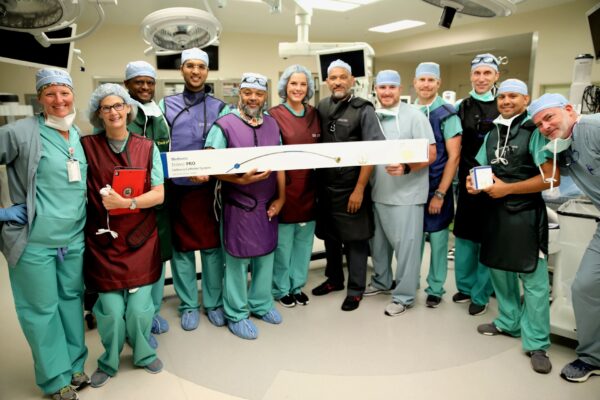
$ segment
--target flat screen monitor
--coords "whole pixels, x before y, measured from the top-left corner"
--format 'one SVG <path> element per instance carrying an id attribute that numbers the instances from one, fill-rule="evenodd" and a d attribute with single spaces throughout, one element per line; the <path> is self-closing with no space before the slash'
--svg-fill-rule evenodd
<path id="1" fill-rule="evenodd" d="M 162 55 L 156 55 L 156 61 L 157 69 L 161 70 L 180 70 L 181 61 L 181 53 L 176 54 L 160 56 Z M 209 69 L 212 71 L 218 71 L 219 67 L 219 46 L 210 45 L 202 49 L 208 54 L 209 60 Z"/>
<path id="2" fill-rule="evenodd" d="M 339 59 L 349 64 L 352 69 L 352 74 L 355 78 L 364 77 L 366 76 L 366 62 L 365 51 L 362 49 L 349 49 L 345 50 L 341 48 L 321 52 L 317 55 L 318 59 L 319 73 L 319 78 L 322 83 L 327 79 L 327 69 L 332 62 Z"/>
<path id="3" fill-rule="evenodd" d="M 48 47 L 43 47 L 30 33 L 0 29 L 0 58 L 0 62 L 4 62 L 41 68 L 50 67 L 56 67 L 65 69 L 70 71 L 72 57 L 73 41 L 63 44 L 53 44 Z M 56 31 L 45 32 L 49 39 L 71 37 L 75 35 L 76 27 L 74 24 Z"/>
<path id="4" fill-rule="evenodd" d="M 591 34 L 592 38 L 595 59 L 600 61 L 600 3 L 591 9 L 586 13 Z"/>

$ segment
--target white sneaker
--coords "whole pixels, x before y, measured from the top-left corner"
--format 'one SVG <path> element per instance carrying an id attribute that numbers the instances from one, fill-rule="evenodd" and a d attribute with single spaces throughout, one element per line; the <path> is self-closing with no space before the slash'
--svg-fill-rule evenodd
<path id="1" fill-rule="evenodd" d="M 407 306 L 401 303 L 397 303 L 393 302 L 387 305 L 385 309 L 385 314 L 392 317 L 397 316 L 403 313 L 407 310 Z"/>

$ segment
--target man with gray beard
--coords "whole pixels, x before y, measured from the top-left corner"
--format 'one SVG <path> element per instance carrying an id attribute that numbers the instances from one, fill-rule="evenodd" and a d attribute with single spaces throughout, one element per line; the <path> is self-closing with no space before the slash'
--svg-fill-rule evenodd
<path id="1" fill-rule="evenodd" d="M 347 295 L 341 307 L 343 311 L 352 311 L 358 307 L 365 289 L 367 260 L 369 253 L 369 239 L 373 236 L 374 226 L 369 180 L 373 166 L 349 167 L 321 169 L 317 171 L 317 217 L 316 236 L 324 240 L 327 262 L 325 273 L 327 280 L 312 290 L 313 295 L 319 296 L 344 289 L 344 276 L 342 259 L 345 252 L 348 266 L 348 284 Z M 355 82 L 350 65 L 341 60 L 335 60 L 328 66 L 326 82 L 332 94 L 319 103 L 318 110 L 321 120 L 322 142 L 345 142 L 367 140 L 384 140 L 385 138 L 380 128 L 373 105 L 367 100 L 354 96 L 351 89 Z"/>
<path id="2" fill-rule="evenodd" d="M 274 254 L 278 239 L 278 225 L 277 216 L 285 201 L 285 175 L 283 171 L 272 174 L 270 170 L 258 173 L 255 169 L 243 174 L 217 175 L 222 182 L 221 196 L 223 205 L 221 222 L 223 247 L 225 251 L 224 307 L 229 329 L 235 335 L 244 339 L 257 339 L 258 329 L 249 318 L 251 313 L 269 324 L 278 324 L 282 322 L 281 316 L 274 306 L 271 292 Z M 240 85 L 240 96 L 237 109 L 217 120 L 207 136 L 206 147 L 215 148 L 231 148 L 281 145 L 280 129 L 275 119 L 263 112 L 267 96 L 267 77 L 253 73 L 244 73 Z M 248 269 L 252 264 L 252 278 L 249 288 L 247 283 Z"/>

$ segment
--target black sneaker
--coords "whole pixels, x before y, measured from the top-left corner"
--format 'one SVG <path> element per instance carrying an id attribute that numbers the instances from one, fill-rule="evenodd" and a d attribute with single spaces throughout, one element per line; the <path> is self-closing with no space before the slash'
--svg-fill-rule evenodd
<path id="1" fill-rule="evenodd" d="M 470 302 L 471 300 L 471 296 L 464 294 L 460 292 L 455 293 L 452 298 L 453 302 L 458 303 L 463 303 Z"/>
<path id="2" fill-rule="evenodd" d="M 328 294 L 331 292 L 336 291 L 340 291 L 344 289 L 344 285 L 335 285 L 329 282 L 330 281 L 326 281 L 316 287 L 312 290 L 312 294 L 316 296 L 320 296 Z"/>
<path id="3" fill-rule="evenodd" d="M 310 302 L 309 297 L 303 292 L 299 292 L 301 293 L 294 294 L 295 303 L 298 305 L 302 305 L 304 306 L 309 304 Z"/>
<path id="4" fill-rule="evenodd" d="M 342 311 L 352 311 L 358 308 L 359 306 L 360 301 L 362 300 L 362 296 L 347 296 L 344 301 L 341 307 Z"/>
<path id="5" fill-rule="evenodd" d="M 478 316 L 484 314 L 487 310 L 487 304 L 483 305 L 478 305 L 472 302 L 469 306 L 469 314 L 473 316 Z"/>
<path id="6" fill-rule="evenodd" d="M 278 302 L 283 306 L 287 308 L 291 308 L 295 306 L 296 304 L 296 302 L 293 295 L 289 294 L 286 295 L 278 299 Z"/>
<path id="7" fill-rule="evenodd" d="M 441 302 L 442 300 L 442 298 L 441 297 L 429 294 L 426 299 L 426 303 L 427 307 L 432 308 L 437 308 Z"/>
<path id="8" fill-rule="evenodd" d="M 566 365 L 561 371 L 560 376 L 564 379 L 570 382 L 584 382 L 593 375 L 600 375 L 600 367 L 592 365 L 580 359 L 576 359 L 576 360 Z"/>

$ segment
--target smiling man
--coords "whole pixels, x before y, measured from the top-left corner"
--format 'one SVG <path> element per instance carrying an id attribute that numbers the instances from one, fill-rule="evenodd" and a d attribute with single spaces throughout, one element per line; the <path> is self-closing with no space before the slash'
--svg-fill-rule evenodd
<path id="1" fill-rule="evenodd" d="M 480 195 L 474 196 L 467 193 L 465 184 L 471 168 L 477 165 L 475 157 L 482 144 L 484 136 L 494 127 L 493 121 L 499 114 L 496 106 L 494 94 L 495 83 L 499 80 L 499 61 L 493 54 L 479 54 L 471 62 L 471 71 L 470 78 L 472 89 L 468 97 L 458 105 L 458 113 L 463 130 L 458 175 L 458 192 L 456 212 L 453 232 L 456 238 L 455 243 L 455 278 L 458 291 L 452 298 L 453 302 L 462 303 L 471 302 L 469 309 L 469 315 L 480 315 L 486 312 L 490 296 L 493 290 L 490 281 L 489 270 L 478 262 L 481 236 L 480 213 L 486 206 L 487 197 Z"/>
<path id="2" fill-rule="evenodd" d="M 312 290 L 313 295 L 319 296 L 344 289 L 344 276 L 342 259 L 345 252 L 348 265 L 348 284 L 347 295 L 342 305 L 342 311 L 352 311 L 358 307 L 365 289 L 367 261 L 369 253 L 368 239 L 372 237 L 374 229 L 369 179 L 374 166 L 319 169 L 317 173 L 317 217 L 316 236 L 324 240 L 327 262 L 325 273 L 327 280 Z M 323 142 L 342 142 L 384 139 L 375 114 L 373 105 L 368 101 L 353 95 L 352 88 L 355 82 L 350 65 L 339 59 L 332 62 L 327 69 L 327 85 L 332 94 L 320 102 L 317 108 L 321 119 L 321 137 Z"/>
<path id="3" fill-rule="evenodd" d="M 581 190 L 589 197 L 596 207 L 600 209 L 600 124 L 600 114 L 596 114 L 579 116 L 572 105 L 560 94 L 545 94 L 531 104 L 529 111 L 534 122 L 542 134 L 553 141 L 547 147 L 555 153 L 561 168 L 567 171 Z M 572 382 L 583 382 L 593 375 L 600 375 L 600 225 L 596 231 L 584 254 L 572 285 L 572 299 L 575 316 L 578 345 L 576 351 L 578 358 L 564 367 L 561 372 L 561 377 Z"/>
<path id="4" fill-rule="evenodd" d="M 547 261 L 548 247 L 548 223 L 545 204 L 540 193 L 551 185 L 543 178 L 552 174 L 552 154 L 545 150 L 546 141 L 536 128 L 526 112 L 529 98 L 526 84 L 520 80 L 508 79 L 501 84 L 498 90 L 497 104 L 500 115 L 494 121 L 495 128 L 486 136 L 476 159 L 480 165 L 491 165 L 494 176 L 494 184 L 482 190 L 491 199 L 479 222 L 482 228 L 480 262 L 490 269 L 491 279 L 497 298 L 499 315 L 493 322 L 477 326 L 479 333 L 490 336 L 502 334 L 514 337 L 521 337 L 523 350 L 531 359 L 532 367 L 536 372 L 546 374 L 551 371 L 552 366 L 546 352 L 550 345 L 549 296 L 549 285 Z M 481 192 L 474 189 L 468 176 L 466 187 L 471 195 Z M 523 287 L 524 298 L 522 302 L 519 280 Z"/>

